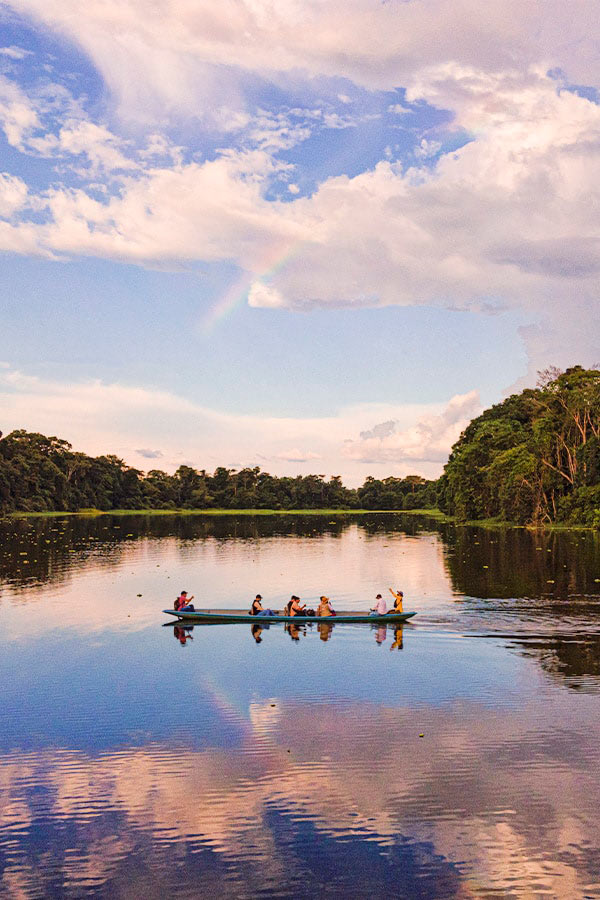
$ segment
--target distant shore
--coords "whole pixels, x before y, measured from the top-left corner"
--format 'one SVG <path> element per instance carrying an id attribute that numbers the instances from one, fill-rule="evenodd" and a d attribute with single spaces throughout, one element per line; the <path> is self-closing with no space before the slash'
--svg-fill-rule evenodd
<path id="1" fill-rule="evenodd" d="M 102 510 L 89 508 L 75 511 L 52 511 L 30 512 L 18 511 L 5 513 L 5 517 L 50 517 L 73 516 L 102 516 L 106 515 L 129 516 L 135 515 L 156 516 L 182 515 L 187 516 L 271 516 L 294 515 L 326 515 L 339 516 L 377 514 L 404 515 L 424 515 L 442 521 L 449 521 L 449 517 L 437 509 L 393 510 L 387 509 L 383 510 L 367 509 L 335 508 L 305 509 L 224 509 L 220 508 L 192 509 L 177 508 L 171 509 L 122 509 Z"/>
<path id="2" fill-rule="evenodd" d="M 491 518 L 479 520 L 460 521 L 436 508 L 422 508 L 410 510 L 396 509 L 367 509 L 337 508 L 302 509 L 239 509 L 217 508 L 191 509 L 180 508 L 168 509 L 154 509 L 150 508 L 102 510 L 91 508 L 74 511 L 48 511 L 34 512 L 16 511 L 0 514 L 0 518 L 44 518 L 67 517 L 134 516 L 160 517 L 169 516 L 203 516 L 210 517 L 225 516 L 258 517 L 281 516 L 335 516 L 339 517 L 364 516 L 371 514 L 388 515 L 424 516 L 441 523 L 495 529 L 524 529 L 532 531 L 599 531 L 592 526 L 579 524 L 547 523 L 541 525 L 529 524 L 525 525 L 503 520 Z"/>

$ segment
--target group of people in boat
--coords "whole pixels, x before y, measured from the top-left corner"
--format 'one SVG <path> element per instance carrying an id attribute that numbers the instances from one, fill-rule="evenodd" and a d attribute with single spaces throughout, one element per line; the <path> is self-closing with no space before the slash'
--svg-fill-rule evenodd
<path id="1" fill-rule="evenodd" d="M 263 606 L 261 594 L 257 594 L 251 606 L 250 615 L 255 616 L 269 617 L 273 615 L 322 617 L 337 616 L 328 596 L 321 595 L 317 609 L 307 608 L 307 604 L 302 604 L 298 596 L 292 595 L 282 613 Z M 387 614 L 401 614 L 403 610 L 403 592 L 388 588 L 394 599 L 392 608 L 388 610 L 386 601 L 381 594 L 377 594 L 374 605 L 370 608 L 370 615 L 377 616 L 383 616 Z"/>
<path id="2" fill-rule="evenodd" d="M 302 604 L 298 596 L 292 595 L 282 613 L 263 607 L 261 594 L 257 594 L 251 606 L 250 615 L 255 616 L 268 617 L 281 614 L 291 617 L 298 616 L 323 617 L 336 616 L 336 612 L 333 607 L 330 599 L 326 595 L 321 595 L 317 609 L 307 608 L 307 604 Z M 374 605 L 370 608 L 370 615 L 381 617 L 387 614 L 401 614 L 403 610 L 403 592 L 388 588 L 394 599 L 392 608 L 388 610 L 386 601 L 381 594 L 377 594 Z M 175 601 L 174 608 L 176 612 L 194 612 L 195 608 L 192 602 L 195 596 L 188 597 L 187 590 L 182 590 L 180 594 Z"/>

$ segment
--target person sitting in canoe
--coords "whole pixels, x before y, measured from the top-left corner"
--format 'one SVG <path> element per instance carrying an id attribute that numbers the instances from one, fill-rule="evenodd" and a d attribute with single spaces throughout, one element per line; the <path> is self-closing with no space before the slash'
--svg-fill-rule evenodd
<path id="1" fill-rule="evenodd" d="M 404 596 L 402 591 L 395 591 L 391 588 L 388 589 L 394 598 L 394 608 L 390 610 L 390 614 L 401 614 L 403 611 L 403 596 Z"/>
<path id="2" fill-rule="evenodd" d="M 381 594 L 377 594 L 375 600 L 375 605 L 370 608 L 370 615 L 377 616 L 382 616 L 386 615 L 387 611 L 386 601 L 383 598 Z"/>
<path id="3" fill-rule="evenodd" d="M 189 611 L 195 611 L 195 607 L 191 602 L 194 598 L 193 594 L 188 600 L 187 591 L 182 590 L 179 597 L 176 599 L 175 603 L 174 608 L 176 612 Z"/>
<path id="4" fill-rule="evenodd" d="M 325 596 L 321 596 L 319 605 L 317 611 L 316 615 L 320 617 L 331 616 L 335 616 L 336 614 L 331 605 L 329 598 Z"/>
<path id="5" fill-rule="evenodd" d="M 272 616 L 274 612 L 270 609 L 264 609 L 262 605 L 262 596 L 259 594 L 257 594 L 251 606 L 250 615 L 257 616 Z"/>
<path id="6" fill-rule="evenodd" d="M 288 604 L 288 610 L 287 615 L 292 616 L 301 615 L 306 608 L 306 604 L 300 606 L 300 598 L 293 594 L 290 601 Z"/>

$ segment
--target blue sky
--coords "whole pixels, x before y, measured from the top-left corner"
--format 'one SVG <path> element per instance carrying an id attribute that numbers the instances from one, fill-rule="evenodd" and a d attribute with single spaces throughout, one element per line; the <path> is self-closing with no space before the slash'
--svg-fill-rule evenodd
<path id="1" fill-rule="evenodd" d="M 337 472 L 354 485 L 369 475 L 438 474 L 454 440 L 471 417 L 512 390 L 534 382 L 536 368 L 598 363 L 596 314 L 600 240 L 593 212 L 600 172 L 596 60 L 587 0 L 569 17 L 557 2 L 542 4 L 533 23 L 513 0 L 483 9 L 476 2 L 386 3 L 352 0 L 341 20 L 333 3 L 227 0 L 221 5 L 109 0 L 82 8 L 72 0 L 11 0 L 0 14 L 0 429 L 21 427 L 59 434 L 90 453 L 115 451 L 140 468 L 258 464 L 276 473 Z"/>

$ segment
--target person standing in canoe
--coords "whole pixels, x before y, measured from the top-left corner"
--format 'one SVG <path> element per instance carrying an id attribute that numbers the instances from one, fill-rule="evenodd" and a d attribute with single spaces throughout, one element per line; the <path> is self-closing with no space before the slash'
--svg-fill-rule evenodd
<path id="1" fill-rule="evenodd" d="M 370 608 L 370 614 L 374 616 L 382 616 L 386 615 L 387 611 L 387 607 L 385 599 L 383 598 L 381 594 L 377 594 L 375 600 L 375 605 Z"/>
<path id="2" fill-rule="evenodd" d="M 176 599 L 174 607 L 175 611 L 179 612 L 184 611 L 195 611 L 195 607 L 191 602 L 194 598 L 193 594 L 188 600 L 187 591 L 182 590 L 178 598 Z"/>
<path id="3" fill-rule="evenodd" d="M 395 591 L 391 588 L 388 589 L 394 598 L 394 608 L 389 612 L 392 614 L 399 614 L 403 613 L 403 598 L 404 596 L 402 591 Z"/>
<path id="4" fill-rule="evenodd" d="M 257 594 L 253 602 L 251 607 L 250 614 L 254 616 L 272 616 L 274 612 L 270 609 L 264 609 L 262 605 L 262 596 L 259 594 Z"/>

